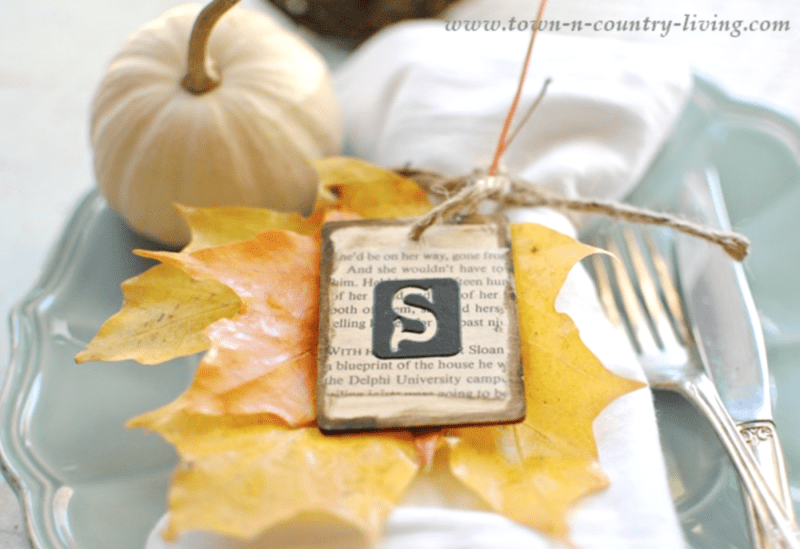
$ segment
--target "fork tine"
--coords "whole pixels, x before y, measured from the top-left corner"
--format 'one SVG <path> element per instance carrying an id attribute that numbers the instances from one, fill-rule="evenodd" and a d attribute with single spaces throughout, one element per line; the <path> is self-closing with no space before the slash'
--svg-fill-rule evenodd
<path id="1" fill-rule="evenodd" d="M 599 296 L 602 304 L 611 323 L 614 327 L 623 331 L 626 329 L 617 307 L 608 271 L 605 265 L 604 257 L 600 254 L 593 254 L 591 259 Z"/>
<path id="2" fill-rule="evenodd" d="M 678 332 L 684 344 L 687 344 L 693 339 L 688 329 L 688 324 L 683 309 L 682 301 L 678 290 L 674 282 L 664 257 L 656 245 L 652 238 L 647 235 L 645 239 L 657 276 L 660 282 L 667 308 L 675 322 L 678 328 Z"/>
<path id="3" fill-rule="evenodd" d="M 654 338 L 646 314 L 641 305 L 634 286 L 629 274 L 623 263 L 623 257 L 615 241 L 609 238 L 607 245 L 609 251 L 619 259 L 611 262 L 621 300 L 623 313 L 626 317 L 635 340 L 635 344 L 639 347 L 639 351 L 645 353 L 658 351 L 658 344 Z"/>
<path id="4" fill-rule="evenodd" d="M 677 343 L 676 332 L 669 316 L 662 303 L 659 291 L 659 286 L 668 295 L 668 291 L 664 287 L 665 281 L 671 283 L 668 276 L 666 281 L 662 278 L 654 278 L 636 235 L 629 227 L 623 231 L 623 236 L 628 248 L 628 252 L 636 277 L 639 282 L 639 287 L 647 313 L 654 325 L 657 337 L 665 347 L 670 347 Z M 644 233 L 644 239 L 647 243 L 650 257 L 654 259 L 656 255 L 666 270 L 663 259 L 648 234 Z M 676 296 L 678 291 L 672 286 L 674 292 Z"/>

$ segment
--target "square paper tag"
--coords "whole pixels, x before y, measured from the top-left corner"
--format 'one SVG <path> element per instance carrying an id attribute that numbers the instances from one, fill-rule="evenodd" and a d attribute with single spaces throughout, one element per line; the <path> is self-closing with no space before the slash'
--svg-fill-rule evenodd
<path id="1" fill-rule="evenodd" d="M 499 217 L 482 217 L 460 224 L 430 226 L 416 243 L 409 238 L 410 222 L 397 220 L 345 221 L 326 224 L 322 234 L 322 251 L 318 369 L 318 425 L 324 431 L 367 430 L 385 428 L 512 422 L 524 418 L 525 406 L 512 266 L 506 221 Z"/>

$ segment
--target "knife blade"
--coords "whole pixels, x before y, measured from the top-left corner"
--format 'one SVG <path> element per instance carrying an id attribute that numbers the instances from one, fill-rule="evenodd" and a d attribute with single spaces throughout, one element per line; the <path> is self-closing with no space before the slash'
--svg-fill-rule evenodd
<path id="1" fill-rule="evenodd" d="M 714 381 L 725 405 L 755 456 L 766 479 L 792 519 L 794 515 L 781 445 L 773 421 L 770 381 L 765 343 L 757 310 L 742 265 L 728 257 L 721 248 L 698 239 L 682 235 L 676 239 L 677 263 L 681 287 L 699 351 L 708 372 Z M 704 225 L 730 231 L 731 227 L 718 174 L 712 169 L 690 171 L 685 179 L 677 206 L 677 212 Z M 751 528 L 756 546 L 760 548 L 769 546 L 751 511 Z"/>

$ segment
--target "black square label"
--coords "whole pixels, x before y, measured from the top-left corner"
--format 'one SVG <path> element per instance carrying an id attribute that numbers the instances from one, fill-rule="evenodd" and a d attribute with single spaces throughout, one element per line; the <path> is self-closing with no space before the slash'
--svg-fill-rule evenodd
<path id="1" fill-rule="evenodd" d="M 441 357 L 457 355 L 461 350 L 460 292 L 458 282 L 451 278 L 429 278 L 427 279 L 397 280 L 379 282 L 374 288 L 373 313 L 372 351 L 376 357 L 386 359 L 394 358 Z"/>

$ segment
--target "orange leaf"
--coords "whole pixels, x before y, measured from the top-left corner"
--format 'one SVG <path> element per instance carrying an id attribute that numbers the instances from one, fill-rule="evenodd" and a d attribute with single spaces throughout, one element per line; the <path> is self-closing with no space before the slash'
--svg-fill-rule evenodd
<path id="1" fill-rule="evenodd" d="M 566 513 L 581 498 L 605 487 L 608 481 L 599 468 L 592 424 L 598 413 L 619 396 L 641 387 L 642 383 L 617 376 L 608 371 L 583 343 L 572 320 L 555 309 L 555 300 L 569 272 L 578 261 L 597 250 L 537 224 L 512 225 L 512 243 L 519 315 L 527 408 L 526 419 L 519 425 L 462 429 L 451 445 L 450 463 L 454 474 L 483 498 L 495 510 L 518 521 L 559 538 L 567 537 Z"/>
<path id="2" fill-rule="evenodd" d="M 96 336 L 76 358 L 77 362 L 133 359 L 145 364 L 156 364 L 209 349 L 209 342 L 203 330 L 218 319 L 233 317 L 241 303 L 228 288 L 215 280 L 195 281 L 173 265 L 159 265 L 127 281 L 122 284 L 125 301 L 120 311 L 104 324 Z M 335 158 L 318 162 L 321 184 L 320 198 L 313 214 L 305 219 L 298 214 L 247 207 L 206 208 L 177 206 L 191 229 L 192 239 L 181 253 L 189 254 L 200 250 L 250 239 L 267 230 L 285 230 L 317 238 L 325 220 L 415 215 L 431 209 L 427 197 L 416 184 L 393 173 L 355 159 Z M 344 195 L 336 202 L 328 196 L 327 188 L 336 188 Z"/>
<path id="3" fill-rule="evenodd" d="M 121 286 L 125 298 L 121 310 L 105 322 L 93 340 L 76 357 L 76 362 L 99 361 L 136 360 L 143 364 L 158 364 L 178 357 L 191 355 L 208 349 L 211 343 L 203 332 L 207 326 L 220 319 L 233 317 L 240 308 L 241 300 L 230 288 L 215 280 L 195 280 L 176 265 L 161 264 L 123 282 Z M 193 238 L 182 254 L 247 239 L 270 228 L 293 230 L 301 234 L 315 234 L 319 232 L 322 222 L 323 209 L 318 210 L 312 218 L 304 219 L 299 215 L 249 207 L 203 208 L 178 206 L 190 227 Z"/>
<path id="4" fill-rule="evenodd" d="M 212 343 L 212 349 L 199 364 L 193 383 L 179 398 L 183 409 L 205 414 L 275 414 L 292 426 L 311 422 L 315 415 L 316 356 L 318 311 L 319 242 L 315 239 L 283 231 L 266 231 L 247 241 L 206 249 L 191 254 L 162 252 L 139 252 L 144 255 L 180 267 L 197 280 L 216 280 L 231 288 L 243 300 L 242 311 L 234 319 L 217 321 L 205 333 Z"/>

